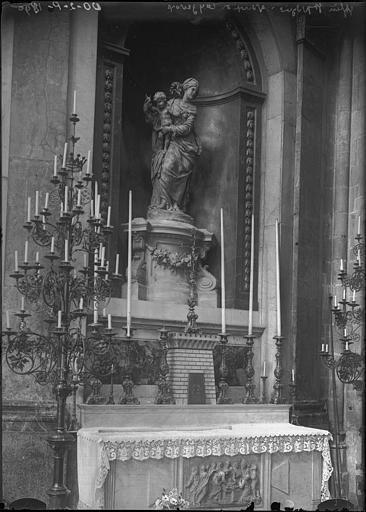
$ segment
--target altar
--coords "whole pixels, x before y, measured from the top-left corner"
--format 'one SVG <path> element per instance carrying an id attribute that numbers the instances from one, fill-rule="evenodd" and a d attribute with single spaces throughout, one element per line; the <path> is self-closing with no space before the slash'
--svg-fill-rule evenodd
<path id="1" fill-rule="evenodd" d="M 254 502 L 256 510 L 268 510 L 273 501 L 283 502 L 287 499 L 294 501 L 296 507 L 314 511 L 319 503 L 329 498 L 328 481 L 332 471 L 329 444 L 331 436 L 327 431 L 288 424 L 288 405 L 236 405 L 148 406 L 80 406 L 84 427 L 78 431 L 78 460 L 79 508 L 120 510 L 127 509 L 152 509 L 155 501 L 165 491 L 176 488 L 190 504 L 189 508 L 240 509 Z"/>

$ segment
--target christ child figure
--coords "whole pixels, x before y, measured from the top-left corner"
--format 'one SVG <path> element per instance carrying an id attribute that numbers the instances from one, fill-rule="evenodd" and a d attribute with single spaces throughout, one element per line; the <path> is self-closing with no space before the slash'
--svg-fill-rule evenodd
<path id="1" fill-rule="evenodd" d="M 148 96 L 145 100 L 144 109 L 146 120 L 152 123 L 153 129 L 156 133 L 157 141 L 157 146 L 165 151 L 166 151 L 170 143 L 171 133 L 163 133 L 162 128 L 164 127 L 171 126 L 172 122 L 171 116 L 168 108 L 166 94 L 161 91 L 157 91 L 153 97 L 153 103 Z"/>

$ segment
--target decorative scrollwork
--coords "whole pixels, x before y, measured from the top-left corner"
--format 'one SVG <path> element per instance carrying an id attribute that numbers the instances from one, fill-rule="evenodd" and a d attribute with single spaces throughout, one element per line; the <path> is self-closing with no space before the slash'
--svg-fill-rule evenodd
<path id="1" fill-rule="evenodd" d="M 362 357 L 358 354 L 354 353 L 350 351 L 345 351 L 341 356 L 336 365 L 336 370 L 338 378 L 344 383 L 352 383 L 356 381 L 360 377 L 361 373 L 362 365 L 363 361 Z"/>

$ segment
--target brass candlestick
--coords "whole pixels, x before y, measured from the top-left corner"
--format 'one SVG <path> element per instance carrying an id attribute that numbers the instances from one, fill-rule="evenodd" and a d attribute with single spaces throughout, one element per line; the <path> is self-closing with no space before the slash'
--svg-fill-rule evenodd
<path id="1" fill-rule="evenodd" d="M 285 337 L 277 335 L 272 338 L 275 339 L 276 348 L 276 352 L 275 356 L 276 360 L 276 366 L 274 370 L 275 382 L 273 386 L 273 392 L 271 398 L 271 403 L 278 404 L 282 403 L 282 399 L 281 395 L 282 389 L 282 385 L 281 381 L 283 372 L 281 364 L 281 344 Z"/>
<path id="2" fill-rule="evenodd" d="M 228 391 L 228 385 L 226 380 L 228 373 L 226 362 L 226 356 L 225 352 L 227 341 L 228 343 L 228 338 L 226 333 L 221 333 L 219 334 L 221 346 L 221 362 L 219 372 L 219 382 L 218 386 L 219 390 L 219 395 L 217 399 L 217 404 L 228 404 L 233 402 L 227 395 Z"/>
<path id="3" fill-rule="evenodd" d="M 247 334 L 245 337 L 247 341 L 246 344 L 248 349 L 247 352 L 247 360 L 246 371 L 247 381 L 245 385 L 246 391 L 245 397 L 243 399 L 242 403 L 257 403 L 258 399 L 254 395 L 255 384 L 254 384 L 253 380 L 255 372 L 252 361 L 254 356 L 253 349 L 254 340 L 255 336 L 252 334 Z"/>

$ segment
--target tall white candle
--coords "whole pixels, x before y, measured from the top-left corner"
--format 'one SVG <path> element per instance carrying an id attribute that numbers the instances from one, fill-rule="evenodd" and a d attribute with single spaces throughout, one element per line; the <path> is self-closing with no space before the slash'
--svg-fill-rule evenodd
<path id="1" fill-rule="evenodd" d="M 100 195 L 98 194 L 96 201 L 96 218 L 100 218 Z"/>
<path id="2" fill-rule="evenodd" d="M 324 352 L 325 350 L 325 346 L 323 343 L 321 346 L 321 352 Z"/>
<path id="3" fill-rule="evenodd" d="M 96 203 L 97 203 L 98 191 L 98 183 L 99 182 L 95 181 L 95 185 L 94 198 Z"/>
<path id="4" fill-rule="evenodd" d="M 30 222 L 31 216 L 31 199 L 32 198 L 28 197 L 27 214 L 27 222 Z"/>
<path id="5" fill-rule="evenodd" d="M 95 324 L 98 323 L 98 311 L 96 305 L 96 301 L 94 301 L 94 322 Z"/>
<path id="6" fill-rule="evenodd" d="M 79 309 L 82 310 L 83 308 L 83 297 L 81 297 L 79 303 Z"/>
<path id="7" fill-rule="evenodd" d="M 10 329 L 10 323 L 9 312 L 7 309 L 6 314 L 6 325 L 7 329 Z"/>
<path id="8" fill-rule="evenodd" d="M 66 166 L 67 150 L 68 144 L 69 143 L 65 142 L 64 149 L 62 165 L 62 168 L 65 168 Z"/>
<path id="9" fill-rule="evenodd" d="M 49 192 L 46 192 L 45 198 L 45 202 L 44 209 L 47 209 L 48 208 L 49 196 Z"/>
<path id="10" fill-rule="evenodd" d="M 39 253 L 37 250 L 36 254 L 36 258 L 35 259 L 36 263 L 39 263 Z"/>
<path id="11" fill-rule="evenodd" d="M 28 261 L 28 241 L 25 241 L 24 259 L 24 263 L 27 263 Z"/>
<path id="12" fill-rule="evenodd" d="M 119 256 L 120 256 L 117 252 L 115 262 L 115 274 L 118 274 L 119 266 Z"/>
<path id="13" fill-rule="evenodd" d="M 64 261 L 67 262 L 68 262 L 68 239 L 65 239 L 64 248 L 65 256 Z"/>
<path id="14" fill-rule="evenodd" d="M 225 284 L 225 269 L 224 246 L 224 232 L 223 211 L 223 207 L 220 210 L 220 225 L 221 247 L 221 313 L 222 333 L 226 334 L 226 302 L 225 291 L 226 293 Z"/>
<path id="15" fill-rule="evenodd" d="M 337 308 L 337 300 L 336 293 L 335 291 L 334 298 L 334 308 Z"/>
<path id="16" fill-rule="evenodd" d="M 21 298 L 21 311 L 25 311 L 25 300 L 23 295 Z"/>
<path id="17" fill-rule="evenodd" d="M 345 302 L 346 298 L 346 289 L 344 286 L 343 291 L 343 299 Z"/>
<path id="18" fill-rule="evenodd" d="M 105 280 L 108 280 L 109 266 L 109 261 L 106 261 L 106 269 Z"/>
<path id="19" fill-rule="evenodd" d="M 81 189 L 78 189 L 77 204 L 78 207 L 82 206 L 81 205 Z"/>
<path id="20" fill-rule="evenodd" d="M 18 252 L 19 251 L 15 250 L 15 270 L 17 273 L 19 269 L 18 266 Z"/>
<path id="21" fill-rule="evenodd" d="M 132 192 L 130 189 L 129 194 L 129 205 L 128 228 L 128 264 L 127 287 L 127 336 L 130 336 L 131 320 L 131 290 L 132 268 Z"/>
<path id="22" fill-rule="evenodd" d="M 329 349 L 329 348 L 328 344 L 325 344 L 325 352 L 328 353 Z"/>
<path id="23" fill-rule="evenodd" d="M 266 361 L 264 361 L 263 364 L 263 377 L 267 376 L 266 375 Z"/>
<path id="24" fill-rule="evenodd" d="M 68 210 L 68 187 L 66 184 L 64 191 L 64 211 L 67 212 Z"/>
<path id="25" fill-rule="evenodd" d="M 357 252 L 357 262 L 360 266 L 361 262 L 360 249 L 358 249 Z"/>
<path id="26" fill-rule="evenodd" d="M 356 294 L 355 296 L 356 293 L 354 289 L 352 295 L 352 302 L 355 302 L 356 298 Z"/>
<path id="27" fill-rule="evenodd" d="M 101 251 L 101 267 L 104 267 L 105 252 L 105 248 L 106 247 L 102 246 Z"/>
<path id="28" fill-rule="evenodd" d="M 37 217 L 39 214 L 39 192 L 37 189 L 35 199 L 35 216 Z"/>
<path id="29" fill-rule="evenodd" d="M 74 90 L 73 99 L 73 112 L 71 113 L 75 114 L 77 113 L 76 108 L 76 90 Z"/>
<path id="30" fill-rule="evenodd" d="M 344 337 L 347 337 L 347 328 L 344 328 Z"/>
<path id="31" fill-rule="evenodd" d="M 107 227 L 110 227 L 110 223 L 111 211 L 111 206 L 108 206 L 107 221 Z"/>
<path id="32" fill-rule="evenodd" d="M 295 380 L 295 372 L 293 368 L 292 370 L 291 375 L 291 379 L 293 383 Z"/>
<path id="33" fill-rule="evenodd" d="M 360 216 L 358 216 L 358 225 L 357 234 L 360 235 L 361 233 L 361 223 Z"/>
<path id="34" fill-rule="evenodd" d="M 60 217 L 63 217 L 64 209 L 64 204 L 61 200 L 60 209 Z"/>
<path id="35" fill-rule="evenodd" d="M 55 155 L 54 158 L 54 172 L 53 174 L 55 178 L 57 175 L 57 155 Z"/>
<path id="36" fill-rule="evenodd" d="M 54 243 L 55 241 L 53 236 L 52 235 L 51 242 L 51 247 L 50 252 L 53 253 L 54 253 Z"/>
<path id="37" fill-rule="evenodd" d="M 280 293 L 280 265 L 279 242 L 279 226 L 278 219 L 276 219 L 276 275 L 276 288 L 277 310 L 277 335 L 281 337 L 281 314 Z"/>
<path id="38" fill-rule="evenodd" d="M 252 214 L 251 219 L 252 224 L 251 225 L 251 248 L 250 271 L 250 278 L 249 299 L 249 315 L 248 334 L 252 336 L 253 314 L 253 295 L 254 273 L 254 214 Z"/>
<path id="39" fill-rule="evenodd" d="M 86 268 L 88 266 L 87 263 L 87 254 L 84 253 L 83 257 L 84 261 L 84 267 Z"/>
<path id="40" fill-rule="evenodd" d="M 60 328 L 61 328 L 62 314 L 61 310 L 59 310 L 58 313 L 58 322 L 57 327 Z"/>
<path id="41" fill-rule="evenodd" d="M 112 328 L 111 319 L 111 314 L 108 314 L 108 329 L 111 329 Z"/>
<path id="42" fill-rule="evenodd" d="M 349 349 L 349 343 L 350 342 L 346 341 L 345 346 L 345 350 L 348 351 Z"/>
<path id="43" fill-rule="evenodd" d="M 341 258 L 340 263 L 340 271 L 343 271 L 344 269 L 343 258 Z"/>
<path id="44" fill-rule="evenodd" d="M 90 202 L 90 216 L 91 218 L 94 217 L 94 202 L 92 199 Z"/>
<path id="45" fill-rule="evenodd" d="M 86 174 L 89 175 L 90 173 L 90 166 L 91 152 L 92 151 L 88 150 L 87 163 L 87 167 Z"/>

